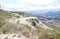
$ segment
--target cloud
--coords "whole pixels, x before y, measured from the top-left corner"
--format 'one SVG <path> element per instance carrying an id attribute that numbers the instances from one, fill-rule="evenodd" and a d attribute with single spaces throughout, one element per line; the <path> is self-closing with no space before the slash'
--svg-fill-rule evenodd
<path id="1" fill-rule="evenodd" d="M 20 11 L 25 10 L 23 11 L 28 10 L 38 9 L 35 7 L 29 6 L 22 4 L 4 4 L 3 6 L 5 7 L 1 7 L 6 10 L 8 9 L 8 10 L 10 9 L 15 10 L 13 9 L 17 10 L 15 9 L 20 10 L 22 10 Z"/>
<path id="2" fill-rule="evenodd" d="M 29 4 L 40 5 L 45 5 L 50 4 L 55 0 L 19 0 L 19 2 L 26 4 L 26 3 Z"/>
<path id="3" fill-rule="evenodd" d="M 20 11 L 26 11 L 26 10 L 37 10 L 37 9 L 57 9 L 57 8 L 60 8 L 60 3 L 59 3 L 59 0 L 16 0 L 14 1 L 14 0 L 12 1 L 12 0 L 10 0 L 10 2 L 8 1 L 8 2 L 4 0 L 4 4 L 3 1 L 1 1 L 3 7 L 4 6 L 3 9 L 5 9 L 5 10 L 20 10 Z M 10 3 L 11 2 L 11 3 Z"/>

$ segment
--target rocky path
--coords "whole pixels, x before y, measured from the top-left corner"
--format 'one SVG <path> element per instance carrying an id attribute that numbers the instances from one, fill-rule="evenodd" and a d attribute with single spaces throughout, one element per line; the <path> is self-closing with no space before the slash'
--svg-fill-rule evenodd
<path id="1" fill-rule="evenodd" d="M 30 39 L 22 35 L 16 34 L 0 34 L 0 39 Z"/>
<path id="2" fill-rule="evenodd" d="M 21 34 L 17 34 L 13 33 L 15 34 L 0 34 L 0 39 L 38 39 L 38 37 L 36 36 L 27 37 L 27 36 Z"/>

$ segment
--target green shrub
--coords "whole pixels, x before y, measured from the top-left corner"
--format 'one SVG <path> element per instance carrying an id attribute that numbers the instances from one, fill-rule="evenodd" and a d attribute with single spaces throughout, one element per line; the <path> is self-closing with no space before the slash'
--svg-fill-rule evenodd
<path id="1" fill-rule="evenodd" d="M 6 34 L 10 31 L 9 30 L 5 28 L 4 30 L 3 28 L 3 33 Z"/>
<path id="2" fill-rule="evenodd" d="M 0 29 L 0 33 L 2 33 L 2 29 Z"/>
<path id="3" fill-rule="evenodd" d="M 57 38 L 60 39 L 60 34 L 57 34 Z"/>
<path id="4" fill-rule="evenodd" d="M 35 21 L 32 21 L 32 25 L 35 26 L 36 26 L 36 25 Z"/>
<path id="5" fill-rule="evenodd" d="M 54 35 L 50 35 L 50 39 L 54 39 Z"/>
<path id="6" fill-rule="evenodd" d="M 16 16 L 16 18 L 20 18 L 20 16 Z"/>

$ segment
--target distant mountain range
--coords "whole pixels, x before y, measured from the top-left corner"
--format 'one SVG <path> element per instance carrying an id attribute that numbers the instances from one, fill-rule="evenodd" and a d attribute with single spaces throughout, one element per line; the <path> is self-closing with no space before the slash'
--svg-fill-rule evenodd
<path id="1" fill-rule="evenodd" d="M 50 20 L 52 19 L 55 20 L 60 20 L 60 9 L 53 9 L 55 10 L 51 9 L 53 10 L 40 10 L 28 11 L 27 13 L 37 16 L 41 16 L 45 17 Z"/>

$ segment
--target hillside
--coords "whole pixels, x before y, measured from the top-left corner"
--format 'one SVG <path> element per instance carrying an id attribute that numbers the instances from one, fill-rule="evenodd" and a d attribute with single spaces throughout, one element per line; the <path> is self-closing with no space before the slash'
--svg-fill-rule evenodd
<path id="1" fill-rule="evenodd" d="M 4 11 L 4 10 L 0 10 L 0 37 L 2 39 L 3 38 L 4 39 L 5 37 L 7 37 L 7 39 L 9 38 L 9 35 L 10 35 L 10 37 L 14 37 L 9 39 L 14 39 L 15 37 L 16 39 L 20 39 L 21 38 L 20 35 L 22 35 L 22 38 L 26 38 L 26 39 L 50 39 L 50 38 L 53 38 L 54 39 L 54 36 L 56 38 L 55 35 L 59 34 L 58 32 L 60 32 L 60 31 L 58 31 L 56 32 L 56 30 L 53 27 L 51 27 L 51 25 L 48 26 L 48 23 L 46 23 L 46 20 L 45 23 L 43 23 L 44 20 L 42 21 L 37 18 L 37 17 L 29 14 L 25 14 L 24 12 L 10 12 L 10 11 Z M 17 35 L 19 34 L 19 36 L 17 37 Z M 15 34 L 14 36 L 13 34 Z M 5 36 L 6 34 L 7 36 Z M 52 35 L 53 37 L 51 37 Z M 56 27 L 56 28 L 58 28 Z M 17 34 L 17 35 L 16 34 Z M 4 36 L 3 36 L 4 35 Z M 12 35 L 12 36 L 11 36 Z M 3 37 L 2 36 L 3 36 Z M 42 38 L 43 37 L 43 38 Z"/>

